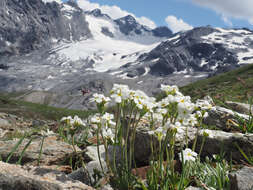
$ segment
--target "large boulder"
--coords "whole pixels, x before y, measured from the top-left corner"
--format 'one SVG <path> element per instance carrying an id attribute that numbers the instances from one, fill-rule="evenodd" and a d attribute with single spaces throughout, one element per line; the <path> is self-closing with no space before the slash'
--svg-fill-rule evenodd
<path id="1" fill-rule="evenodd" d="M 243 169 L 241 169 L 237 171 L 230 173 L 229 176 L 230 181 L 231 185 L 231 190 L 252 190 L 253 188 L 253 168 L 244 166 L 246 167 L 241 168 Z"/>
<path id="2" fill-rule="evenodd" d="M 244 119 L 248 121 L 249 117 L 248 115 L 238 113 L 229 109 L 224 108 L 219 106 L 217 106 L 212 109 L 208 111 L 208 117 L 205 118 L 203 122 L 205 124 L 209 126 L 213 126 L 217 128 L 222 130 L 227 131 L 231 130 L 231 124 L 233 127 L 233 123 L 230 122 L 228 125 L 228 121 L 232 121 L 236 123 L 237 122 L 237 118 L 239 117 Z"/>
<path id="3" fill-rule="evenodd" d="M 218 130 L 207 130 L 208 135 L 210 136 L 206 137 L 202 153 L 202 156 L 211 156 L 215 154 L 220 154 L 222 151 L 227 154 L 225 155 L 228 160 L 232 159 L 238 162 L 240 162 L 245 159 L 236 145 L 237 144 L 243 152 L 247 155 L 253 155 L 253 134 L 231 133 Z M 198 141 L 196 149 L 197 151 L 199 150 L 202 143 L 203 137 L 203 130 L 200 130 L 198 137 Z M 190 142 L 191 144 L 194 142 Z"/>
<path id="4" fill-rule="evenodd" d="M 235 144 L 237 144 L 241 149 L 243 151 L 248 155 L 253 155 L 253 134 L 231 133 L 218 130 L 205 130 L 210 136 L 206 137 L 202 153 L 202 156 L 211 156 L 214 154 L 220 154 L 221 151 L 224 151 L 228 160 L 229 160 L 231 155 L 233 160 L 240 162 L 244 159 L 240 151 Z M 136 163 L 143 164 L 148 164 L 150 160 L 151 156 L 151 151 L 150 144 L 152 139 L 154 145 L 158 147 L 158 143 L 157 137 L 152 134 L 151 135 L 147 128 L 146 130 L 137 130 L 135 145 L 135 157 Z M 191 148 L 195 140 L 197 129 L 192 127 L 183 128 L 177 132 L 176 136 L 175 149 L 176 152 L 180 151 L 181 148 L 186 146 L 186 128 L 187 130 L 187 134 L 188 144 Z M 196 151 L 199 152 L 202 143 L 204 130 L 200 130 L 198 136 L 197 135 L 198 140 L 196 146 Z"/>

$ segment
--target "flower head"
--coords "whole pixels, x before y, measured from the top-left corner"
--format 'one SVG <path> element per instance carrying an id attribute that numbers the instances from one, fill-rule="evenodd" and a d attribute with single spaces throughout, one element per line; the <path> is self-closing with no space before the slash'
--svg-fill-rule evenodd
<path id="1" fill-rule="evenodd" d="M 71 120 L 72 122 L 72 117 L 70 116 L 66 117 L 63 117 L 61 120 L 61 122 L 63 122 L 67 124 L 70 124 Z"/>
<path id="2" fill-rule="evenodd" d="M 93 98 L 91 98 L 92 103 L 93 102 L 96 102 L 98 104 L 102 103 L 106 104 L 107 103 L 111 100 L 110 99 L 109 97 L 105 97 L 103 94 L 99 94 L 95 93 L 94 95 L 93 93 Z"/>
<path id="3" fill-rule="evenodd" d="M 48 128 L 46 131 L 42 130 L 41 132 L 40 130 L 40 134 L 43 136 L 51 136 L 56 134 L 54 132 L 49 130 Z"/>
<path id="4" fill-rule="evenodd" d="M 184 160 L 184 164 L 186 161 L 195 161 L 198 154 L 190 149 L 188 148 L 186 148 L 186 149 L 181 152 L 183 153 L 179 153 L 179 157 L 181 161 Z M 182 157 L 183 155 L 183 158 Z"/>
<path id="5" fill-rule="evenodd" d="M 168 85 L 165 85 L 161 84 L 161 90 L 164 91 L 169 94 L 177 94 L 175 93 L 179 91 L 177 86 L 173 85 L 172 86 Z"/>
<path id="6" fill-rule="evenodd" d="M 80 126 L 84 126 L 85 125 L 81 119 L 77 116 L 73 116 L 75 117 L 70 121 L 70 125 L 77 127 Z"/>
<path id="7" fill-rule="evenodd" d="M 199 133 L 203 136 L 212 138 L 213 136 L 213 135 L 212 131 L 208 129 L 203 129 L 205 130 L 201 130 Z"/>
<path id="8" fill-rule="evenodd" d="M 95 115 L 92 117 L 91 117 L 90 121 L 92 122 L 90 123 L 96 124 L 100 124 L 101 122 L 101 117 L 97 114 Z"/>
<path id="9" fill-rule="evenodd" d="M 126 99 L 129 98 L 130 91 L 128 86 L 126 85 L 118 84 L 114 84 L 114 85 L 111 91 L 111 98 L 113 98 L 116 103 L 121 103 L 123 99 L 124 100 Z"/>

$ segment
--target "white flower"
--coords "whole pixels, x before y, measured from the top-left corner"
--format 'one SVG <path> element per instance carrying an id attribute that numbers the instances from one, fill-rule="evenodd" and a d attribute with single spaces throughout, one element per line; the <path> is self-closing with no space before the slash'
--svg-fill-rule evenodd
<path id="1" fill-rule="evenodd" d="M 174 93 L 178 92 L 178 87 L 174 85 L 170 86 L 171 85 L 165 85 L 161 84 L 161 90 L 166 92 L 169 93 Z"/>
<path id="2" fill-rule="evenodd" d="M 160 108 L 164 108 L 168 106 L 170 103 L 171 102 L 173 102 L 170 100 L 174 97 L 170 95 L 167 97 L 163 99 L 157 103 Z M 172 98 L 169 99 L 169 96 L 172 97 Z"/>
<path id="3" fill-rule="evenodd" d="M 40 134 L 43 136 L 51 136 L 55 134 L 54 132 L 49 130 L 48 128 L 47 131 L 42 130 L 41 132 L 40 130 Z"/>
<path id="4" fill-rule="evenodd" d="M 199 133 L 203 136 L 207 136 L 211 138 L 215 137 L 214 136 L 211 130 L 207 129 L 203 129 L 205 130 L 200 130 Z"/>
<path id="5" fill-rule="evenodd" d="M 162 122 L 163 118 L 162 114 L 158 113 L 154 113 L 153 116 L 153 120 L 158 122 Z"/>
<path id="6" fill-rule="evenodd" d="M 177 108 L 178 106 L 178 112 L 179 116 L 177 117 L 184 118 L 188 118 L 192 112 L 193 112 L 195 107 L 194 104 L 187 102 L 179 102 Z"/>
<path id="7" fill-rule="evenodd" d="M 95 116 L 91 117 L 90 121 L 92 122 L 90 123 L 96 124 L 100 124 L 101 122 L 101 117 L 98 115 L 93 115 Z"/>
<path id="8" fill-rule="evenodd" d="M 73 126 L 84 126 L 85 125 L 81 119 L 77 116 L 73 116 L 75 117 L 71 120 L 70 119 L 70 124 Z"/>
<path id="9" fill-rule="evenodd" d="M 158 107 L 157 112 L 163 115 L 165 115 L 167 113 L 167 109 L 161 108 L 159 108 Z"/>
<path id="10" fill-rule="evenodd" d="M 111 96 L 115 101 L 117 103 L 121 103 L 123 99 L 124 100 L 126 99 L 129 98 L 130 94 L 129 96 L 130 92 L 129 87 L 126 85 L 118 84 L 114 84 L 114 85 L 111 91 Z"/>
<path id="11" fill-rule="evenodd" d="M 197 111 L 195 114 L 195 117 L 198 118 L 203 118 L 201 117 L 205 118 L 208 117 L 208 112 L 204 111 L 205 112 L 201 111 Z"/>
<path id="12" fill-rule="evenodd" d="M 190 114 L 189 118 L 186 119 L 188 124 L 186 125 L 194 126 L 198 123 L 197 119 L 194 114 Z"/>
<path id="13" fill-rule="evenodd" d="M 184 160 L 184 162 L 189 161 L 195 161 L 198 154 L 190 149 L 188 148 L 186 148 L 186 149 L 181 152 L 183 153 L 179 153 L 179 157 L 181 161 Z M 183 154 L 183 159 L 182 157 Z"/>
<path id="14" fill-rule="evenodd" d="M 102 132 L 103 136 L 108 138 L 112 138 L 114 135 L 111 129 L 109 128 L 107 129 L 103 129 Z"/>
<path id="15" fill-rule="evenodd" d="M 184 130 L 181 123 L 179 122 L 174 123 L 176 124 L 166 123 L 166 127 L 167 126 L 173 129 L 176 129 L 177 132 L 180 133 L 184 132 Z"/>
<path id="16" fill-rule="evenodd" d="M 72 119 L 72 117 L 70 116 L 66 117 L 64 117 L 61 119 L 61 123 L 62 122 L 70 123 L 70 122 Z"/>
<path id="17" fill-rule="evenodd" d="M 99 94 L 95 93 L 94 95 L 93 93 L 93 98 L 91 98 L 91 101 L 94 102 L 99 103 L 97 104 L 103 103 L 107 103 L 111 100 L 110 99 L 109 97 L 105 97 L 103 94 Z"/>
<path id="18" fill-rule="evenodd" d="M 114 126 L 117 124 L 111 120 L 115 119 L 114 118 L 114 115 L 112 114 L 110 114 L 106 112 L 102 117 L 102 122 L 104 125 L 105 123 L 107 127 L 108 124 Z"/>
<path id="19" fill-rule="evenodd" d="M 114 115 L 106 112 L 102 117 L 103 120 L 109 121 L 113 119 L 114 119 Z"/>
<path id="20" fill-rule="evenodd" d="M 118 92 L 120 93 L 112 94 L 111 97 L 112 98 L 114 99 L 116 103 L 121 103 L 122 101 L 122 93 Z"/>
<path id="21" fill-rule="evenodd" d="M 209 110 L 213 108 L 213 107 L 208 101 L 204 100 L 197 100 L 196 105 L 197 106 L 204 110 Z"/>

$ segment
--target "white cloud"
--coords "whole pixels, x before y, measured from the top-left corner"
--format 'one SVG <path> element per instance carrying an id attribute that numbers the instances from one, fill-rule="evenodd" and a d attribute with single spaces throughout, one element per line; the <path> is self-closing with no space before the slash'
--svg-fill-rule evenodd
<path id="1" fill-rule="evenodd" d="M 253 13 L 252 9 L 253 5 L 253 1 L 251 0 L 192 0 L 193 3 L 201 6 L 209 8 L 215 11 L 219 14 L 221 14 L 221 17 L 224 22 L 228 24 L 230 22 L 229 19 L 230 18 L 242 19 L 246 20 L 253 25 Z M 228 23 L 226 22 L 229 21 Z"/>
<path id="2" fill-rule="evenodd" d="M 233 26 L 233 24 L 229 19 L 229 18 L 224 15 L 222 15 L 222 19 L 224 22 L 226 24 L 231 27 Z"/>
<path id="3" fill-rule="evenodd" d="M 180 18 L 179 19 L 172 15 L 168 15 L 170 16 L 167 16 L 165 20 L 168 25 L 169 28 L 175 33 L 181 31 L 189 30 L 193 28 L 193 27 L 185 22 Z"/>
<path id="4" fill-rule="evenodd" d="M 92 10 L 96 8 L 97 8 L 101 9 L 103 13 L 108 14 L 111 18 L 116 19 L 129 15 L 131 15 L 135 17 L 138 22 L 149 27 L 153 29 L 154 27 L 155 29 L 156 25 L 152 20 L 148 18 L 143 16 L 141 17 L 137 17 L 132 13 L 130 13 L 126 11 L 121 9 L 120 7 L 116 6 L 101 5 L 97 3 L 93 3 L 88 1 L 89 0 L 77 0 L 78 5 L 83 9 L 89 11 L 87 10 Z"/>

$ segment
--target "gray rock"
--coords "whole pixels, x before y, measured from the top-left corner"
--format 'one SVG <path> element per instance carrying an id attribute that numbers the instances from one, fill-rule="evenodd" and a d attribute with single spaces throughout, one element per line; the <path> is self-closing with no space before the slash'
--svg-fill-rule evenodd
<path id="1" fill-rule="evenodd" d="M 236 122 L 236 120 L 237 116 L 238 116 L 246 120 L 250 119 L 249 118 L 249 116 L 244 114 L 241 114 L 225 108 L 218 106 L 217 106 L 212 109 L 208 111 L 208 117 L 205 118 L 203 122 L 205 124 L 210 126 L 214 126 L 222 130 L 226 131 L 230 130 L 229 126 L 234 126 L 233 125 L 231 122 L 228 126 L 228 120 L 232 120 L 232 121 Z"/>
<path id="2" fill-rule="evenodd" d="M 72 146 L 64 142 L 56 140 L 58 138 L 54 136 L 50 136 L 45 138 L 42 151 L 40 162 L 40 164 L 45 165 L 60 164 L 64 164 L 64 161 L 67 162 L 67 156 L 72 154 L 73 152 Z M 22 160 L 22 164 L 26 164 L 30 165 L 33 164 L 37 164 L 37 161 L 40 151 L 41 138 L 36 138 L 38 139 L 34 139 L 30 145 L 26 150 L 23 156 Z M 0 153 L 3 160 L 6 160 L 9 154 L 12 150 L 14 146 L 18 143 L 19 139 L 13 139 L 15 140 L 1 141 L 0 142 Z M 22 151 L 27 143 L 28 143 L 28 139 L 25 139 L 14 153 L 10 161 L 12 163 L 16 163 L 18 160 Z M 77 147 L 76 146 L 77 152 L 81 150 Z"/>
<path id="3" fill-rule="evenodd" d="M 73 180 L 63 173 L 58 171 L 46 168 L 40 167 L 22 167 L 17 165 L 13 165 L 2 162 L 0 162 L 0 190 L 8 190 L 12 189 L 23 190 L 23 189 L 28 190 L 52 190 L 77 190 L 75 189 L 84 190 L 93 190 L 93 188 L 86 185 L 78 181 Z"/>
<path id="4" fill-rule="evenodd" d="M 82 168 L 77 169 L 79 170 L 73 171 L 70 175 L 69 173 L 68 177 L 74 180 L 77 180 L 85 184 L 90 185 L 91 185 L 91 179 L 89 174 L 87 170 L 88 169 Z"/>
<path id="5" fill-rule="evenodd" d="M 7 128 L 11 127 L 11 124 L 8 120 L 0 118 L 0 128 Z"/>
<path id="6" fill-rule="evenodd" d="M 19 190 L 35 190 L 33 189 L 40 190 L 62 190 L 62 188 L 58 185 L 43 181 L 40 181 L 25 177 L 21 176 L 15 176 L 15 177 L 11 175 L 5 175 L 0 173 L 0 189 L 3 190 L 8 190 L 12 189 Z"/>
<path id="7" fill-rule="evenodd" d="M 241 162 L 244 158 L 238 149 L 235 145 L 236 142 L 242 150 L 248 155 L 253 155 L 253 134 L 232 133 L 216 130 L 208 130 L 209 136 L 206 138 L 201 156 L 211 156 L 214 154 L 220 154 L 221 151 L 223 151 L 227 154 L 225 156 L 229 161 L 232 155 L 232 159 L 238 161 L 236 162 Z M 151 152 L 150 146 L 151 138 L 153 138 L 153 144 L 158 148 L 158 142 L 155 136 L 151 135 L 148 131 L 148 129 L 138 130 L 137 131 L 135 145 L 135 159 L 137 163 L 149 163 Z M 179 130 L 176 135 L 175 150 L 176 152 L 180 151 L 180 147 L 185 147 L 186 143 L 186 128 L 182 128 L 182 130 Z M 193 145 L 196 136 L 197 130 L 196 128 L 188 127 L 188 142 L 189 146 Z M 199 152 L 201 144 L 203 137 L 203 133 L 204 129 L 199 131 L 198 140 L 196 145 L 196 151 Z"/>
<path id="8" fill-rule="evenodd" d="M 211 156 L 214 154 L 220 154 L 221 151 L 224 151 L 227 160 L 230 160 L 232 155 L 232 159 L 238 162 L 240 162 L 245 159 L 244 158 L 238 149 L 235 145 L 236 144 L 244 151 L 246 155 L 253 155 L 253 134 L 232 133 L 216 130 L 208 130 L 209 135 L 206 139 L 204 145 L 202 153 L 202 156 Z M 200 130 L 200 133 L 198 137 L 198 141 L 197 145 L 196 150 L 199 151 L 202 139 L 202 130 Z M 192 144 L 193 142 L 194 141 L 189 142 Z"/>
<path id="9" fill-rule="evenodd" d="M 237 171 L 230 173 L 229 176 L 230 181 L 231 185 L 231 190 L 252 190 L 253 188 L 253 168 L 247 167 L 246 166 L 241 169 Z"/>
<path id="10" fill-rule="evenodd" d="M 102 169 L 100 164 L 96 146 L 88 146 L 86 151 L 85 153 L 86 155 L 91 161 L 86 164 L 86 169 L 90 175 L 92 182 L 94 182 L 93 173 L 94 175 L 95 170 L 102 172 Z M 99 148 L 100 153 L 100 157 L 102 165 L 104 172 L 108 171 L 108 168 L 106 162 L 106 155 L 105 150 L 103 145 L 100 145 Z M 109 146 L 108 149 L 108 158 L 111 166 L 113 166 L 113 146 Z M 121 152 L 119 147 L 116 147 L 115 151 L 116 164 L 120 163 L 121 161 Z"/>
<path id="11" fill-rule="evenodd" d="M 149 164 L 151 157 L 151 152 L 152 154 L 150 143 L 151 145 L 151 140 L 153 141 L 153 145 L 155 148 L 154 149 L 158 150 L 158 142 L 157 137 L 152 134 L 150 134 L 149 130 L 151 129 L 147 128 L 139 128 L 141 129 L 137 129 L 136 137 L 135 141 L 135 145 L 134 149 L 135 153 L 134 154 L 136 163 L 139 163 L 144 164 L 142 163 Z M 197 129 L 195 128 L 189 127 L 188 130 L 185 126 L 184 128 L 183 127 L 176 135 L 176 140 L 175 145 L 176 151 L 180 150 L 181 147 L 186 145 L 186 140 L 185 142 L 186 136 L 186 128 L 187 130 L 188 138 L 188 143 L 192 142 L 194 140 Z"/>
<path id="12" fill-rule="evenodd" d="M 38 127 L 45 126 L 46 122 L 41 120 L 33 120 L 32 123 L 33 128 L 34 127 Z"/>
<path id="13" fill-rule="evenodd" d="M 224 102 L 230 107 L 231 107 L 231 109 L 235 111 L 243 114 L 247 114 L 252 113 L 253 115 L 253 107 L 248 104 L 237 102 L 228 101 Z"/>

